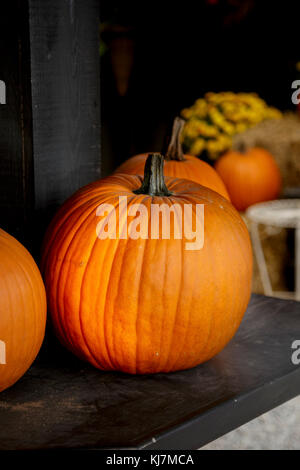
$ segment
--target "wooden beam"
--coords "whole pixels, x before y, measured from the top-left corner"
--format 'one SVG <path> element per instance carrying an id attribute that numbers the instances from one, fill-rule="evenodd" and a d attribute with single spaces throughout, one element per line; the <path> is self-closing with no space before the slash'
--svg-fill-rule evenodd
<path id="1" fill-rule="evenodd" d="M 0 194 L 0 226 L 30 246 L 38 247 L 48 223 L 58 205 L 80 187 L 100 177 L 100 89 L 99 66 L 99 0 L 11 0 L 2 4 L 0 19 Z M 5 93 L 5 103 L 1 104 Z"/>
<path id="2" fill-rule="evenodd" d="M 0 25 L 0 78 L 5 87 L 5 103 L 0 103 L 0 226 L 22 241 L 26 238 L 25 227 L 29 225 L 29 221 L 34 199 L 33 180 L 31 95 L 30 76 L 28 4 L 26 0 L 12 0 L 8 2 L 4 2 L 1 6 Z"/>
<path id="3" fill-rule="evenodd" d="M 98 16 L 99 0 L 29 0 L 31 65 L 33 120 L 35 203 L 39 221 L 48 221 L 56 207 L 80 187 L 100 177 L 100 89 L 99 66 L 99 21 Z"/>

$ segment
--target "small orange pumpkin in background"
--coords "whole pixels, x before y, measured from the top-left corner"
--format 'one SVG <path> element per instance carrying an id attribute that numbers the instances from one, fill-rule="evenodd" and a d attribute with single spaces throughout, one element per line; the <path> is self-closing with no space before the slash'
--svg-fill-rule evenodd
<path id="1" fill-rule="evenodd" d="M 56 333 L 62 343 L 76 355 L 103 370 L 117 370 L 133 374 L 167 372 L 190 368 L 210 359 L 222 349 L 234 335 L 241 321 L 250 297 L 252 270 L 252 251 L 248 231 L 239 214 L 229 202 L 214 191 L 187 180 L 171 178 L 163 178 L 163 157 L 157 153 L 148 157 L 145 167 L 145 176 L 115 174 L 84 187 L 72 196 L 61 208 L 52 222 L 46 236 L 43 253 L 42 266 L 48 298 L 48 304 Z M 159 237 L 153 237 L 151 229 L 154 218 L 152 211 L 153 204 L 158 210 L 162 203 L 174 210 L 177 216 L 187 203 L 196 219 L 197 204 L 204 205 L 204 247 L 194 250 L 186 249 L 187 237 L 175 238 L 176 217 L 170 218 L 166 228 L 170 230 L 170 238 L 162 238 L 162 228 L 154 227 L 159 230 Z M 139 203 L 146 209 L 147 230 L 139 237 L 124 236 L 125 221 L 135 221 L 130 216 Z M 102 239 L 97 236 L 96 229 L 99 223 L 98 210 L 106 204 L 108 221 L 117 220 L 116 237 L 111 239 L 104 230 Z M 127 200 L 127 207 L 121 209 L 120 196 Z M 190 230 L 193 223 L 186 221 Z"/>
<path id="2" fill-rule="evenodd" d="M 257 203 L 275 199 L 279 196 L 281 188 L 281 176 L 280 171 L 272 155 L 266 150 L 262 148 L 253 148 L 246 151 L 238 151 L 232 150 L 223 155 L 216 163 L 215 168 L 223 180 L 229 193 L 232 204 L 240 211 L 244 211 L 250 206 Z"/>
<path id="3" fill-rule="evenodd" d="M 164 174 L 168 176 L 186 179 L 190 180 L 207 187 L 217 192 L 227 199 L 230 200 L 227 190 L 222 180 L 217 173 L 214 168 L 207 163 L 193 156 L 183 154 L 181 142 L 181 134 L 185 121 L 177 117 L 174 121 L 172 134 L 168 148 L 164 155 L 165 159 Z M 132 157 L 119 166 L 114 173 L 134 174 L 143 175 L 145 163 L 149 153 L 141 154 Z"/>
<path id="4" fill-rule="evenodd" d="M 0 228 L 0 392 L 12 385 L 28 370 L 38 353 L 44 338 L 46 318 L 46 293 L 40 273 L 33 259 L 27 250 L 14 238 Z"/>

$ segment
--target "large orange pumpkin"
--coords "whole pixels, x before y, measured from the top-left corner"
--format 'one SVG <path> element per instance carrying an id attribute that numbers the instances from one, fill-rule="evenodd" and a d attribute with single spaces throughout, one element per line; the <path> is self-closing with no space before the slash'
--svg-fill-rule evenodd
<path id="1" fill-rule="evenodd" d="M 75 354 L 100 369 L 122 371 L 134 374 L 168 372 L 192 367 L 209 359 L 219 352 L 233 336 L 241 321 L 250 297 L 252 266 L 252 252 L 248 231 L 239 214 L 229 202 L 214 191 L 187 180 L 163 177 L 163 157 L 157 153 L 148 157 L 144 176 L 116 174 L 82 188 L 62 206 L 49 228 L 45 241 L 42 264 L 49 306 L 56 332 L 62 343 Z M 197 207 L 204 208 L 204 245 L 202 249 L 189 250 L 186 244 L 190 237 L 185 234 L 195 222 Z M 162 227 L 155 225 L 153 208 L 159 209 L 161 204 L 174 210 L 176 215 L 165 227 L 170 230 L 170 237 L 163 238 Z M 129 237 L 124 229 L 126 223 L 131 234 L 131 223 L 136 223 L 136 204 L 142 204 L 147 224 L 146 232 L 139 228 L 140 237 Z M 180 210 L 184 211 L 189 206 L 194 220 L 185 222 L 183 236 L 176 239 L 176 229 Z M 116 239 L 107 237 L 114 231 L 98 231 L 103 222 L 117 221 Z M 103 213 L 99 208 L 107 210 L 108 216 L 100 219 L 97 214 Z M 127 207 L 120 204 L 120 196 L 126 200 Z M 156 233 L 157 237 L 152 235 L 152 222 Z"/>
<path id="2" fill-rule="evenodd" d="M 193 156 L 183 154 L 183 152 L 180 137 L 185 121 L 179 118 L 175 118 L 173 127 L 173 131 L 167 151 L 165 153 L 165 166 L 164 172 L 166 176 L 181 178 L 190 180 L 207 187 L 217 192 L 227 199 L 230 200 L 227 190 L 222 180 L 214 169 L 214 168 L 205 162 Z M 129 159 L 119 166 L 115 172 L 116 173 L 133 174 L 143 175 L 145 164 L 148 154 L 139 154 Z"/>
<path id="3" fill-rule="evenodd" d="M 15 383 L 28 369 L 34 360 L 41 346 L 44 337 L 46 318 L 46 297 L 44 285 L 39 271 L 33 259 L 26 249 L 14 238 L 0 229 L 0 392 Z"/>
<path id="4" fill-rule="evenodd" d="M 245 152 L 240 152 L 232 150 L 223 155 L 217 162 L 215 166 L 217 171 L 223 180 L 229 193 L 232 204 L 240 211 L 245 211 L 250 205 L 261 202 L 276 199 L 280 193 L 281 187 L 281 176 L 280 171 L 273 157 L 269 152 L 262 148 L 252 148 Z"/>

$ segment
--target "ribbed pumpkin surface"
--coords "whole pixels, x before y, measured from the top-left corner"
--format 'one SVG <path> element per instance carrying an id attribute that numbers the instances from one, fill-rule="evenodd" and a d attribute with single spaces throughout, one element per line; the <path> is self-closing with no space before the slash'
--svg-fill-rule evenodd
<path id="1" fill-rule="evenodd" d="M 0 229 L 0 339 L 1 343 L 0 372 L 0 392 L 16 382 L 27 370 L 34 360 L 40 348 L 44 337 L 46 317 L 46 297 L 44 285 L 38 269 L 33 259 L 26 249 L 10 235 Z"/>
<path id="2" fill-rule="evenodd" d="M 172 195 L 168 197 L 137 195 L 132 192 L 141 186 L 142 177 L 117 174 L 82 188 L 62 206 L 48 230 L 43 253 L 43 270 L 49 305 L 55 330 L 62 343 L 77 355 L 101 369 L 122 371 L 135 374 L 172 371 L 192 367 L 214 356 L 227 344 L 237 330 L 247 306 L 251 291 L 252 253 L 248 232 L 240 216 L 230 203 L 215 192 L 186 180 L 167 178 L 166 183 Z M 186 239 L 174 239 L 174 223 L 170 224 L 171 239 L 99 239 L 96 234 L 96 227 L 99 221 L 96 211 L 100 204 L 107 203 L 115 207 L 117 220 L 119 220 L 119 195 L 127 197 L 128 209 L 134 204 L 142 203 L 149 209 L 151 204 L 183 205 L 191 204 L 194 213 L 196 204 L 205 204 L 205 240 L 203 250 L 189 251 L 185 249 Z M 128 213 L 121 213 L 121 226 Z M 149 227 L 151 223 L 151 214 L 149 210 Z"/>

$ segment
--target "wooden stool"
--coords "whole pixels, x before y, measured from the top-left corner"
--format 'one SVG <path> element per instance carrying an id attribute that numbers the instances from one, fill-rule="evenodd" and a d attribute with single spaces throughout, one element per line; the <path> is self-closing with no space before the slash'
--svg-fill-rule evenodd
<path id="1" fill-rule="evenodd" d="M 257 261 L 262 282 L 265 295 L 279 297 L 288 297 L 300 301 L 300 199 L 285 199 L 256 204 L 248 208 L 246 214 L 251 223 L 250 228 L 254 252 Z M 284 228 L 295 228 L 295 234 L 295 292 L 287 293 L 273 291 L 258 230 L 258 224 L 261 224 Z"/>

